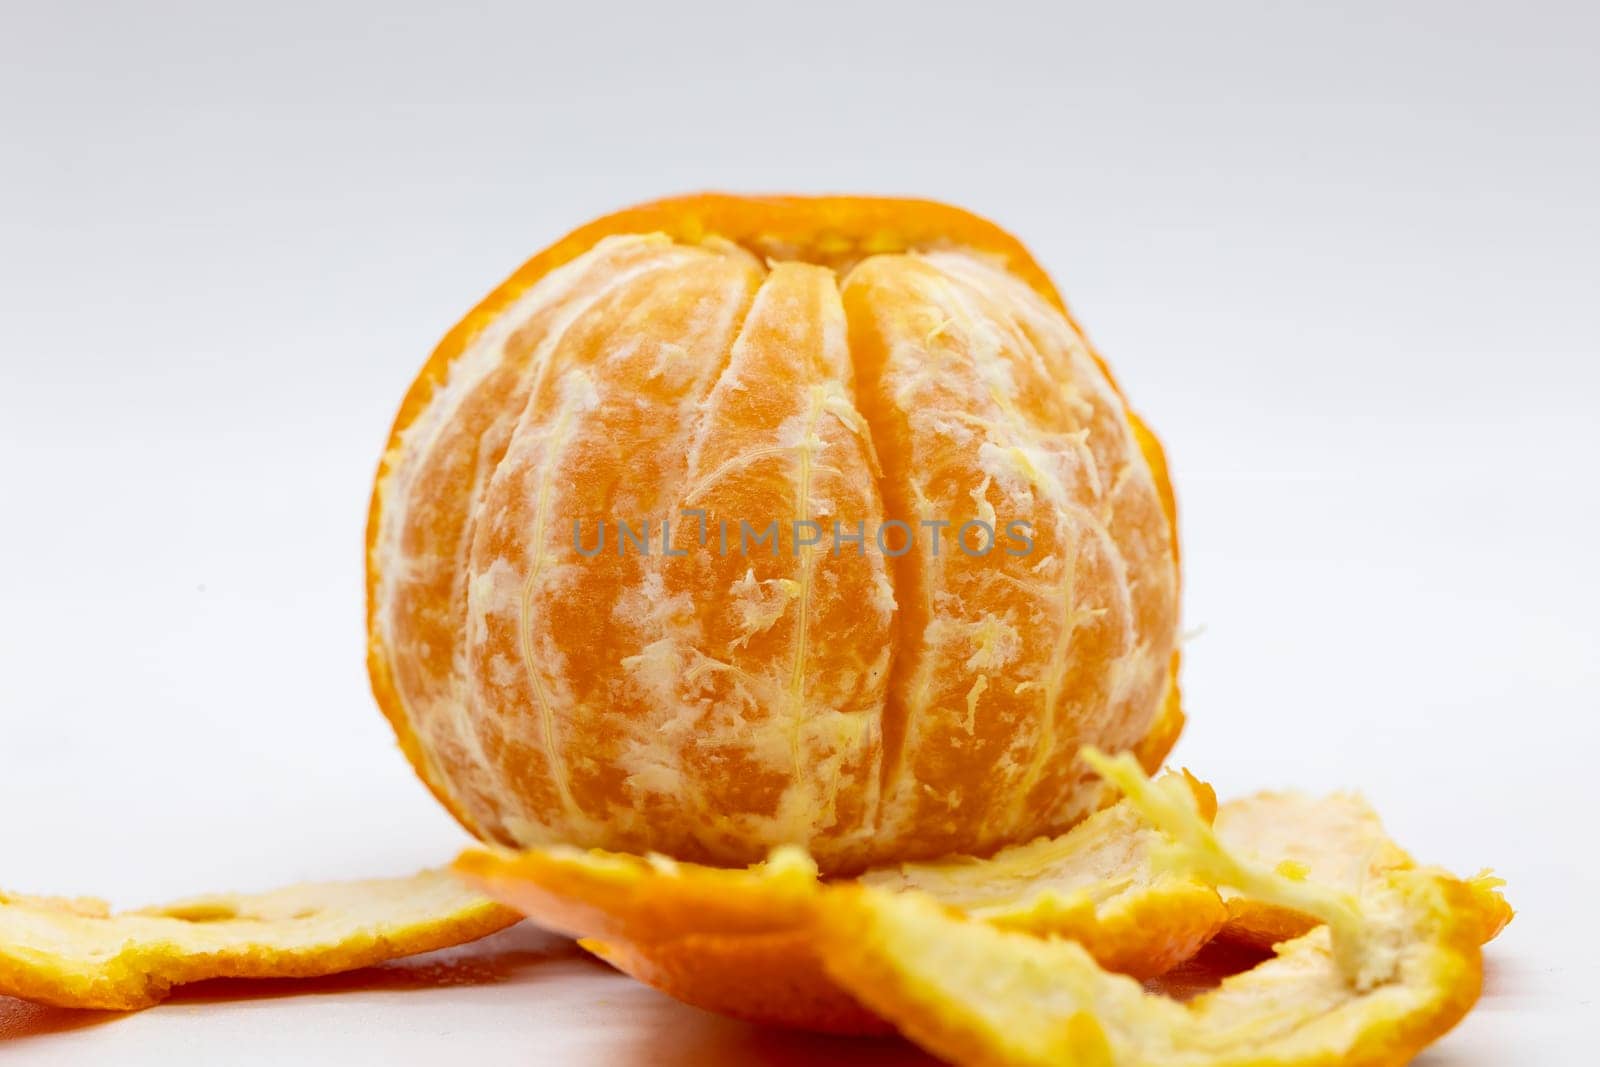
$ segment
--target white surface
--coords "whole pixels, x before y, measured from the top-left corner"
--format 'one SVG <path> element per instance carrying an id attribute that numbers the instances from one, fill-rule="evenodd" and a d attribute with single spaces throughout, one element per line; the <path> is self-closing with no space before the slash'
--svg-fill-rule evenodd
<path id="1" fill-rule="evenodd" d="M 1436 1065 L 1578 1062 L 1595 992 L 1597 864 L 1592 850 L 1597 699 L 1596 294 L 1600 292 L 1595 7 L 1485 4 L 1170 6 L 811 5 L 535 10 L 419 15 L 382 5 L 269 5 L 256 11 L 38 4 L 7 11 L 0 41 L 0 556 L 0 881 L 21 889 L 109 895 L 125 905 L 200 890 L 407 871 L 451 856 L 463 838 L 412 777 L 367 693 L 362 658 L 360 554 L 368 480 L 399 396 L 438 335 L 516 264 L 568 227 L 630 201 L 695 188 L 931 194 L 993 215 L 1034 246 L 1171 450 L 1183 516 L 1191 728 L 1177 754 L 1228 793 L 1279 785 L 1363 788 L 1413 852 L 1464 871 L 1495 865 L 1522 914 L 1490 951 L 1491 981 L 1479 1009 L 1425 1059 Z M 210 1062 L 219 1058 L 482 1062 L 840 1061 L 843 1046 L 753 1031 L 683 1008 L 522 932 L 501 980 L 436 988 L 311 988 L 268 999 L 181 1001 L 123 1020 L 57 1032 L 61 1019 L 9 1009 L 8 1062 Z"/>

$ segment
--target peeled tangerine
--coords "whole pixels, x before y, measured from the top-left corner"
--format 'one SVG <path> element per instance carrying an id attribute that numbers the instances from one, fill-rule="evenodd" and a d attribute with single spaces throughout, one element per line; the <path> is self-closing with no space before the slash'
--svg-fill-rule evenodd
<path id="1" fill-rule="evenodd" d="M 1171 494 L 1159 446 L 1131 411 L 1043 273 L 1014 238 L 960 209 L 921 201 L 703 196 L 651 203 L 589 224 L 529 261 L 448 334 L 405 398 L 375 482 L 368 542 L 369 666 L 376 695 L 419 774 L 466 827 L 483 840 L 510 846 L 565 844 L 728 865 L 759 861 L 778 845 L 802 846 L 825 873 L 851 873 L 875 864 L 983 852 L 1065 830 L 1100 805 L 1100 788 L 1076 755 L 1085 743 L 1159 762 L 1181 726 L 1175 686 L 1178 568 Z"/>

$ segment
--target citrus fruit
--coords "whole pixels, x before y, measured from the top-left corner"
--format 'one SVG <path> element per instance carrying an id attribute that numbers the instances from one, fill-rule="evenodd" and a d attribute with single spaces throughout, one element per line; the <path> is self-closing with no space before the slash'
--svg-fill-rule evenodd
<path id="1" fill-rule="evenodd" d="M 655 202 L 590 223 L 530 260 L 449 332 L 402 403 L 375 482 L 368 534 L 369 665 L 375 693 L 419 775 L 472 833 L 505 846 L 567 844 L 729 865 L 755 863 L 780 844 L 802 845 L 827 873 L 996 848 L 1063 831 L 1100 805 L 1099 786 L 1075 756 L 1084 743 L 1160 761 L 1182 722 L 1175 687 L 1178 568 L 1171 492 L 1158 443 L 1131 411 L 1043 273 L 1013 237 L 962 210 L 922 201 L 702 196 Z"/>

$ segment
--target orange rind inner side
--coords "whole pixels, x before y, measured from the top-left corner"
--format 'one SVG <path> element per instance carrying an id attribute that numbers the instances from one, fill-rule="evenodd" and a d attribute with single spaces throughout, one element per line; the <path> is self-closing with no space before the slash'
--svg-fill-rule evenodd
<path id="1" fill-rule="evenodd" d="M 1392 871 L 1414 869 L 1417 865 L 1410 855 L 1388 837 L 1376 812 L 1358 795 L 1343 792 L 1315 798 L 1293 792 L 1261 792 L 1222 804 L 1213 824 L 1219 842 L 1241 857 L 1267 866 L 1296 879 L 1303 879 L 1344 891 L 1358 898 Z M 1263 949 L 1302 935 L 1318 924 L 1314 916 L 1225 888 L 1221 891 L 1229 913 L 1220 935 L 1229 940 Z M 1481 920 L 1481 942 L 1492 940 L 1515 914 L 1498 889 L 1504 883 L 1486 870 L 1466 881 Z"/>
<path id="2" fill-rule="evenodd" d="M 1106 972 L 1074 941 L 1039 939 L 967 919 L 923 896 L 858 890 L 831 897 L 820 926 L 820 951 L 830 976 L 929 1052 L 955 1063 L 1145 1065 L 1164 1067 L 1219 1067 L 1226 1064 L 1403 1064 L 1462 1017 L 1477 997 L 1481 980 L 1479 929 L 1465 885 L 1446 876 L 1420 871 L 1392 871 L 1361 906 L 1391 956 L 1383 975 L 1365 990 L 1350 982 L 1339 966 L 1325 926 L 1281 946 L 1275 957 L 1186 1003 L 1150 993 L 1131 978 Z"/>
<path id="3" fill-rule="evenodd" d="M 996 927 L 1077 941 L 1105 968 L 1140 978 L 1156 976 L 1191 957 L 1219 931 L 1228 914 L 1215 888 L 1185 873 L 1160 869 L 1152 861 L 1152 852 L 1162 838 L 1127 801 L 1120 801 L 1089 817 L 1064 835 L 1005 849 L 988 858 L 962 857 L 937 863 L 906 864 L 867 872 L 858 881 L 878 889 L 922 892 Z M 1217 806 L 1211 788 L 1186 773 L 1172 778 L 1190 790 L 1199 809 L 1208 815 Z"/>
<path id="4" fill-rule="evenodd" d="M 1467 1013 L 1481 989 L 1481 915 L 1469 886 L 1436 870 L 1392 869 L 1366 884 L 1361 898 L 1270 870 L 1224 847 L 1186 793 L 1151 783 L 1125 758 L 1091 761 L 1123 790 L 1143 815 L 1172 839 L 1162 863 L 1247 890 L 1278 905 L 1314 913 L 1328 924 L 1279 946 L 1276 956 L 1185 1003 L 1149 992 L 1134 980 L 1105 971 L 1077 942 L 1032 937 L 972 920 L 920 893 L 886 893 L 865 887 L 831 894 L 821 910 L 819 950 L 826 969 L 840 985 L 927 1050 L 955 1063 L 1140 1065 L 1182 1067 L 1258 1064 L 1403 1064 Z"/>
<path id="5" fill-rule="evenodd" d="M 521 915 L 466 888 L 446 870 L 433 870 L 407 878 L 299 885 L 260 894 L 217 894 L 114 915 L 103 902 L 0 894 L 0 993 L 58 1007 L 133 1010 L 160 1002 L 174 986 L 212 978 L 269 978 L 322 976 L 475 940 L 521 920 Z"/>

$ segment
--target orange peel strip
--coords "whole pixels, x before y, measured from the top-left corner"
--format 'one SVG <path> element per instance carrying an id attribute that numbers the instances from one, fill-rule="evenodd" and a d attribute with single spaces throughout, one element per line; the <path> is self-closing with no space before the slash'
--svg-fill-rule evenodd
<path id="1" fill-rule="evenodd" d="M 768 862 L 741 869 L 721 869 L 670 860 L 556 846 L 534 850 L 473 849 L 459 857 L 455 869 L 484 891 L 520 910 L 542 925 L 573 937 L 623 971 L 685 1002 L 752 1021 L 842 1033 L 883 1032 L 888 1027 L 830 980 L 815 949 L 818 902 L 839 884 L 819 881 L 815 865 L 798 849 L 779 849 Z M 870 872 L 861 881 L 883 888 L 928 891 L 994 925 L 1081 940 L 1102 965 L 1140 976 L 1157 974 L 1194 954 L 1218 930 L 1227 913 L 1215 889 L 1188 876 L 1154 870 L 1148 857 L 1159 836 L 1124 802 L 1093 815 L 1061 837 L 1006 850 L 989 859 L 959 858 L 945 863 L 907 865 Z M 1204 810 L 1216 809 L 1211 788 L 1186 775 L 1168 777 Z"/>
<path id="2" fill-rule="evenodd" d="M 160 906 L 112 915 L 105 903 L 90 899 L 65 900 L 0 893 L 0 993 L 59 1007 L 131 1010 L 159 1003 L 175 985 L 215 978 L 318 977 L 475 940 L 517 922 L 521 915 L 466 888 L 446 870 L 431 870 L 406 878 L 298 885 L 260 894 L 221 894 L 196 897 Z"/>
<path id="3" fill-rule="evenodd" d="M 1227 802 L 1218 811 L 1213 825 L 1220 843 L 1235 854 L 1285 874 L 1342 890 L 1359 898 L 1369 886 L 1393 871 L 1415 869 L 1414 859 L 1388 837 L 1376 812 L 1358 795 L 1343 792 L 1315 798 L 1293 792 L 1262 792 Z M 1307 932 L 1317 924 L 1317 918 L 1295 909 L 1262 901 L 1231 889 L 1222 890 L 1229 914 L 1221 935 L 1228 940 L 1264 949 Z M 1492 940 L 1515 913 L 1498 889 L 1504 883 L 1486 870 L 1467 880 L 1481 921 L 1481 942 Z"/>
<path id="4" fill-rule="evenodd" d="M 1166 858 L 1215 880 L 1239 883 L 1268 901 L 1316 914 L 1329 924 L 1282 945 L 1273 958 L 1185 1004 L 1150 993 L 1129 977 L 1108 973 L 1076 942 L 1036 938 L 971 920 L 923 895 L 858 888 L 828 895 L 819 924 L 819 943 L 827 971 L 859 1000 L 934 1054 L 958 1063 L 1126 1065 L 1217 1067 L 1221 1065 L 1402 1064 L 1459 1020 L 1476 1000 L 1481 984 L 1480 920 L 1472 889 L 1446 874 L 1422 869 L 1392 870 L 1367 886 L 1359 902 L 1343 892 L 1284 877 L 1225 850 L 1188 800 L 1168 786 L 1146 780 L 1130 759 L 1108 760 L 1093 754 L 1089 760 L 1174 841 Z"/>

